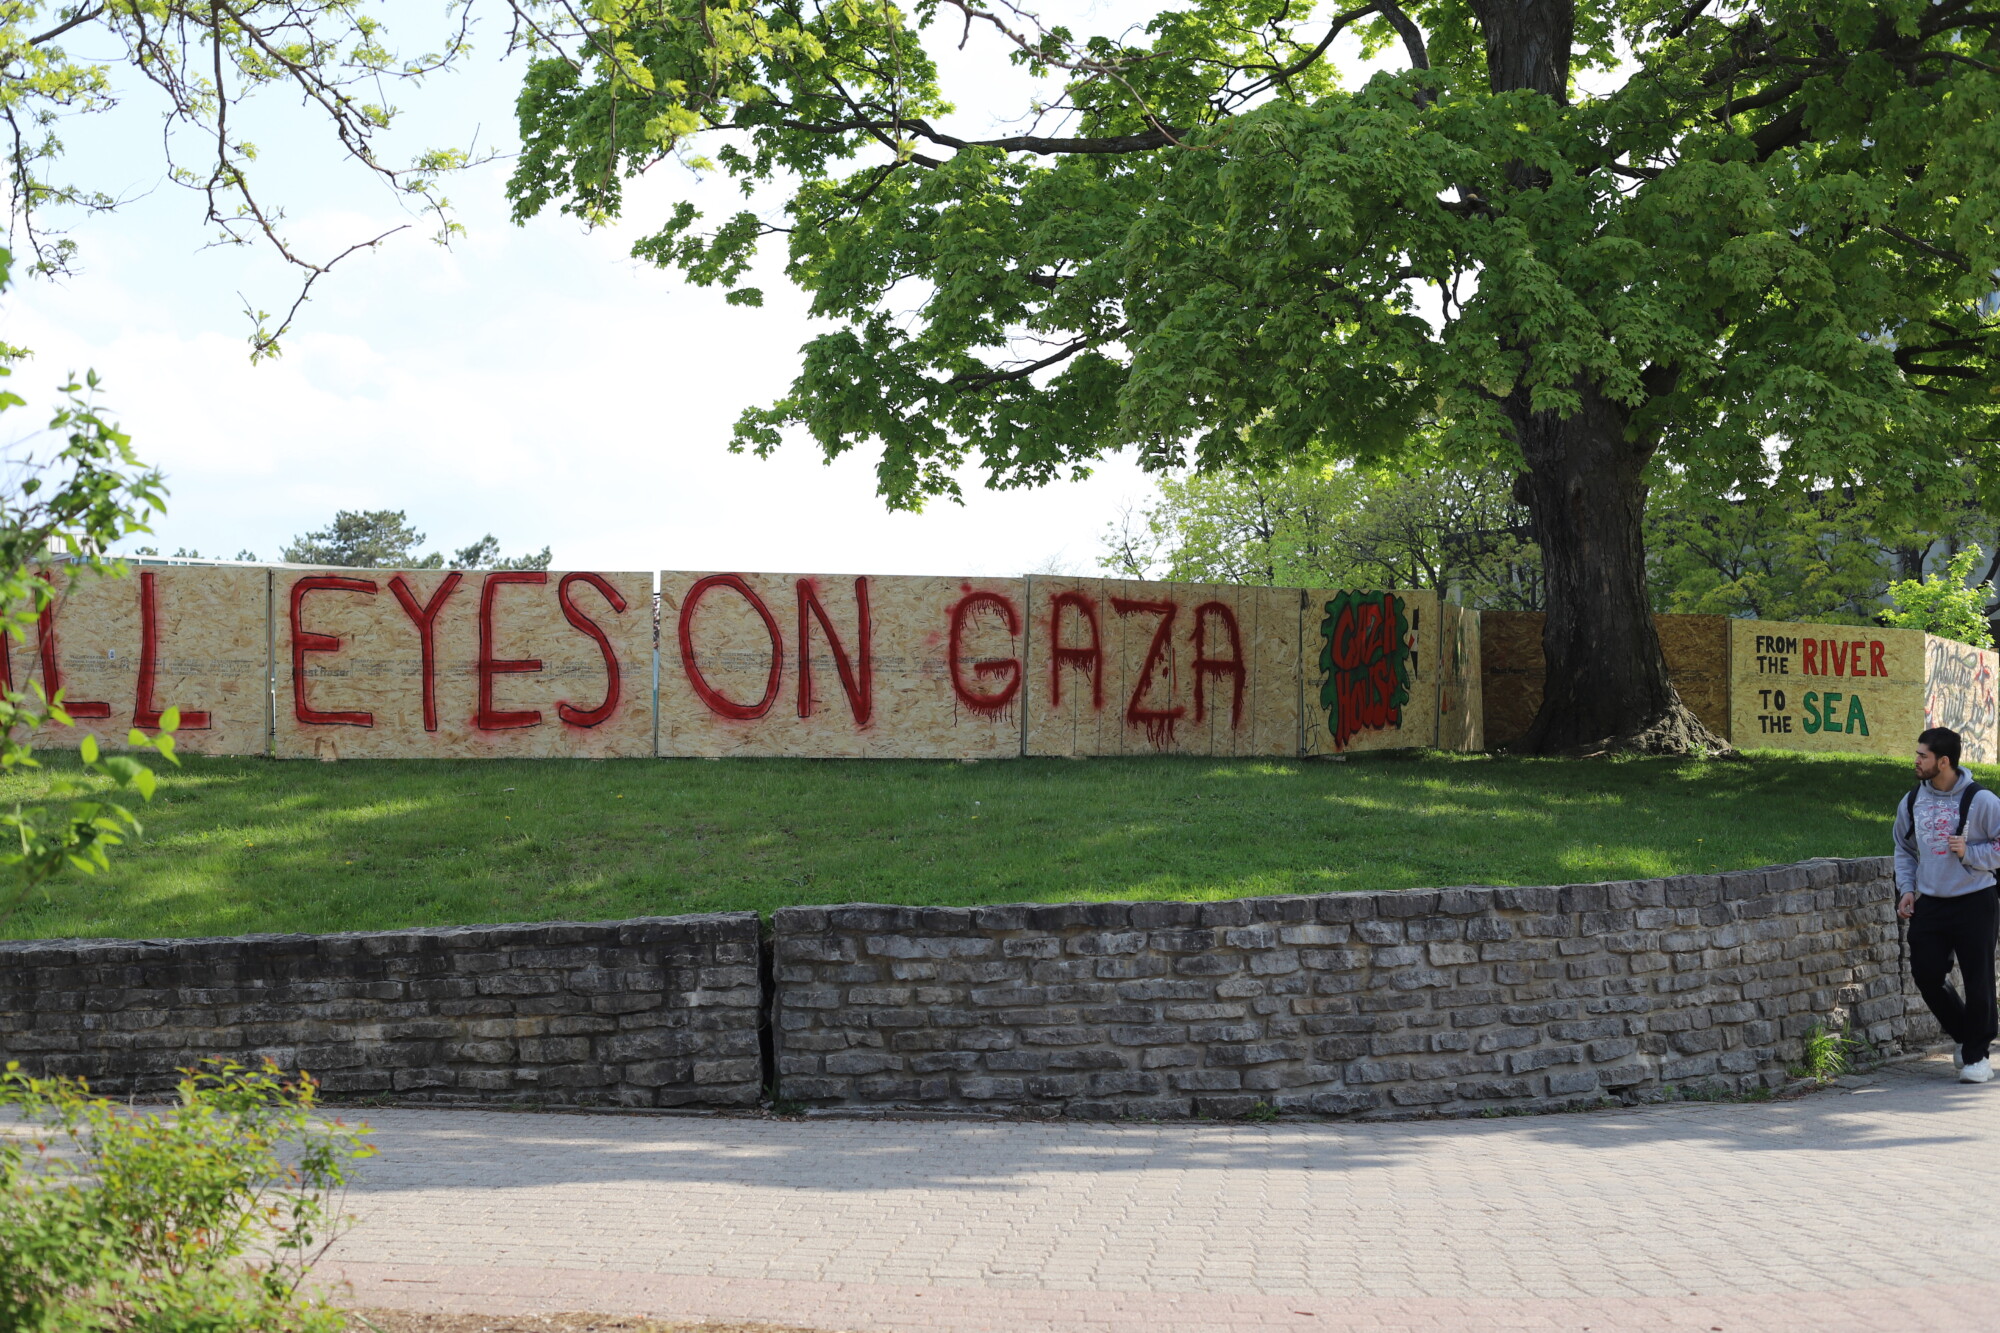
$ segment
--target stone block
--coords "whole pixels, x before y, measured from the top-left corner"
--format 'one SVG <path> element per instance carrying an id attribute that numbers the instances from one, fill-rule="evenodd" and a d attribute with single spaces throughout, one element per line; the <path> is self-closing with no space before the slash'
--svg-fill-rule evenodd
<path id="1" fill-rule="evenodd" d="M 1283 1042 L 1253 1042 L 1242 1044 L 1220 1044 L 1210 1046 L 1206 1053 L 1207 1063 L 1213 1066 L 1243 1066 L 1265 1064 L 1274 1062 L 1305 1059 L 1307 1049 L 1303 1043 Z"/>
<path id="2" fill-rule="evenodd" d="M 1516 1074 L 1528 1073 L 1560 1064 L 1578 1063 L 1581 1052 L 1577 1047 L 1544 1047 L 1537 1049 L 1513 1053 L 1507 1057 L 1507 1071 Z"/>
<path id="3" fill-rule="evenodd" d="M 1381 1105 L 1381 1094 L 1374 1091 L 1345 1090 L 1315 1093 L 1304 1099 L 1304 1108 L 1315 1114 L 1330 1115 L 1350 1114 L 1377 1108 Z"/>
<path id="4" fill-rule="evenodd" d="M 1179 1091 L 1208 1091 L 1241 1089 L 1243 1077 L 1239 1071 L 1224 1069 L 1189 1069 L 1168 1075 L 1168 1085 Z"/>
<path id="5" fill-rule="evenodd" d="M 1536 1029 L 1528 1027 L 1515 1027 L 1478 1034 L 1474 1049 L 1482 1054 L 1522 1048 L 1534 1045 L 1542 1038 Z"/>
<path id="6" fill-rule="evenodd" d="M 1051 1058 L 1046 1052 L 1033 1051 L 1007 1050 L 987 1052 L 969 1068 L 984 1068 L 987 1072 L 1001 1073 L 1024 1072 L 1038 1072 L 1048 1068 Z"/>
<path id="7" fill-rule="evenodd" d="M 1590 1061 L 1600 1063 L 1623 1059 L 1637 1051 L 1637 1041 L 1630 1038 L 1618 1038 L 1587 1042 L 1585 1049 Z"/>
<path id="8" fill-rule="evenodd" d="M 1182 902 L 1150 902 L 1128 904 L 1128 920 L 1133 929 L 1152 930 L 1164 927 L 1182 927 L 1194 925 L 1198 918 L 1197 904 Z"/>
<path id="9" fill-rule="evenodd" d="M 1456 1096 L 1463 1100 L 1475 1101 L 1502 1100 L 1535 1096 L 1535 1088 L 1531 1081 L 1524 1079 L 1471 1079 L 1458 1081 L 1452 1086 Z"/>
<path id="10" fill-rule="evenodd" d="M 1024 1095 L 1025 1084 L 1023 1079 L 976 1076 L 957 1079 L 957 1091 L 962 1098 L 978 1101 L 1017 1099 Z"/>
<path id="11" fill-rule="evenodd" d="M 1349 1063 L 1344 1072 L 1345 1081 L 1351 1084 L 1379 1083 L 1405 1080 L 1410 1077 L 1410 1063 L 1406 1060 L 1357 1060 Z"/>
<path id="12" fill-rule="evenodd" d="M 725 1060 L 694 1061 L 692 1065 L 692 1081 L 698 1085 L 722 1085 L 740 1083 L 757 1084 L 760 1080 L 760 1061 L 754 1058 L 737 1058 Z"/>
<path id="13" fill-rule="evenodd" d="M 1548 1077 L 1548 1091 L 1551 1096 L 1575 1095 L 1596 1092 L 1599 1088 L 1598 1076 L 1594 1071 L 1586 1070 L 1552 1072 Z"/>

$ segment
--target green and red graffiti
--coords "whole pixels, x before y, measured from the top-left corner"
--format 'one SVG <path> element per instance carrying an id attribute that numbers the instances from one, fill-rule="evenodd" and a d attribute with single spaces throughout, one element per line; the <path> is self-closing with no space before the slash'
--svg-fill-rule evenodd
<path id="1" fill-rule="evenodd" d="M 1401 708 L 1410 700 L 1411 676 L 1408 621 L 1403 600 L 1388 592 L 1339 592 L 1325 603 L 1320 664 L 1324 680 L 1319 697 L 1328 714 L 1328 728 L 1335 749 L 1344 749 L 1351 738 L 1360 731 L 1401 726 Z"/>

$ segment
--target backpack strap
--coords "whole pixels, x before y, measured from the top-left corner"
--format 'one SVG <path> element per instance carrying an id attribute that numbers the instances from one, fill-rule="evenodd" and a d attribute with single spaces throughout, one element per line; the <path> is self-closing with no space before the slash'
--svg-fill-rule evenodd
<path id="1" fill-rule="evenodd" d="M 1957 826 L 1957 836 L 1963 836 L 1968 822 L 1969 812 L 1975 796 L 1984 788 L 1975 780 L 1970 783 L 1962 796 Z M 2000 876 L 1996 876 L 1994 885 L 1988 887 L 2000 887 Z"/>
<path id="2" fill-rule="evenodd" d="M 1961 796 L 1957 822 L 1954 836 L 1963 836 L 1969 817 L 1970 809 L 1975 798 L 1984 788 L 1975 780 L 1969 783 Z M 1911 823 L 1912 834 L 1914 838 L 1914 806 L 1922 784 L 1917 784 L 1906 797 L 1904 803 L 1904 816 Z"/>
<path id="3" fill-rule="evenodd" d="M 1910 849 L 1913 853 L 1918 850 L 1914 812 L 1916 800 L 1922 785 L 1920 782 L 1910 790 L 1903 803 L 1903 811 L 1904 821 L 1909 825 Z M 1899 898 L 1901 890 L 1896 890 L 1896 894 Z M 1899 918 L 1899 928 L 1901 923 Z"/>

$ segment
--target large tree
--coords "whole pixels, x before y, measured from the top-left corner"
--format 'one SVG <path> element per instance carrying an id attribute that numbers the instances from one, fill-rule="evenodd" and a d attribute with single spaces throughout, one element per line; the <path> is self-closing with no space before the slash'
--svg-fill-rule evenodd
<path id="1" fill-rule="evenodd" d="M 1300 0 L 1192 0 L 1119 37 L 1078 36 L 1013 0 L 675 0 L 604 0 L 588 9 L 528 7 L 542 48 L 519 101 L 525 148 L 511 187 L 520 217 L 554 206 L 593 220 L 619 215 L 627 178 L 675 155 L 695 155 L 783 202 L 782 214 L 749 208 L 710 226 L 684 202 L 636 250 L 703 283 L 738 284 L 764 236 L 786 236 L 789 276 L 838 327 L 812 340 L 790 393 L 741 419 L 737 443 L 764 452 L 800 426 L 831 456 L 872 441 L 890 504 L 953 493 L 958 465 L 975 455 L 1000 485 L 1040 483 L 1125 445 L 1153 466 L 1268 466 L 1334 457 L 1391 462 L 1439 418 L 1438 449 L 1515 465 L 1546 567 L 1548 685 L 1530 749 L 1717 746 L 1674 693 L 1649 616 L 1642 532 L 1647 462 L 1662 455 L 1724 487 L 1773 460 L 1788 477 L 1903 486 L 1993 448 L 1995 318 L 1979 311 L 2000 266 L 2000 8 L 1990 0 L 1416 0 L 1317 13 Z M 986 42 L 1060 88 L 1023 106 L 1007 133 L 975 133 L 954 112 L 928 43 Z M 1344 81 L 1332 61 L 1345 32 L 1400 66 Z"/>

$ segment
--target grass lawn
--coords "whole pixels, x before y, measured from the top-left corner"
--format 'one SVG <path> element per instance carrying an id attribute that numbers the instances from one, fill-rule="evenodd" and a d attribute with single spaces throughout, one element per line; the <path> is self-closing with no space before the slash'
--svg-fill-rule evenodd
<path id="1" fill-rule="evenodd" d="M 1893 806 L 1912 781 L 1905 761 L 1761 752 L 1746 762 L 1635 760 L 1587 763 L 1438 754 L 1361 757 L 1347 763 L 1173 759 L 956 763 L 758 760 L 285 762 L 187 757 L 146 813 L 147 838 L 119 854 L 109 876 L 67 876 L 0 927 L 9 936 L 155 937 L 629 916 L 851 901 L 955 905 L 1026 900 L 1191 899 L 1444 885 L 1565 883 L 1749 867 L 1816 856 L 1884 854 Z M 18 799 L 34 796 L 40 776 L 11 777 Z"/>

